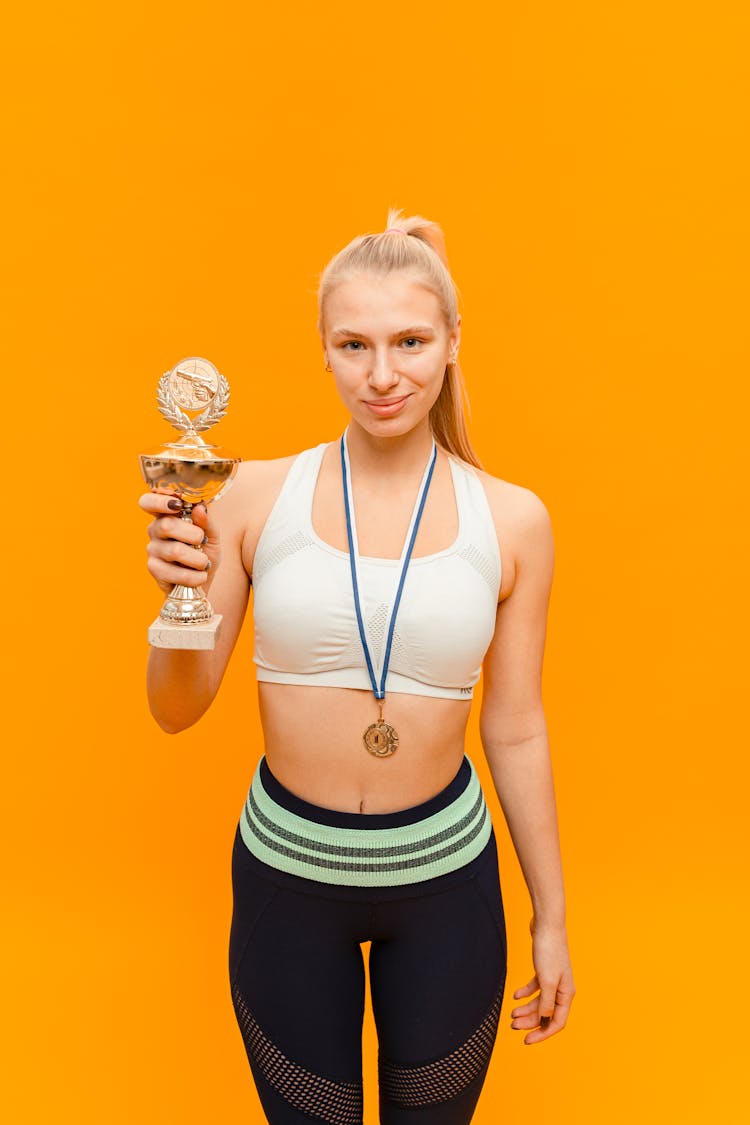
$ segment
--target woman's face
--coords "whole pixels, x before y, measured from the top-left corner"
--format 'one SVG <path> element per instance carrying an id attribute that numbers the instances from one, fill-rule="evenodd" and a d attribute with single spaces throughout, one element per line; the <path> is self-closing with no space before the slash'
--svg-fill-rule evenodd
<path id="1" fill-rule="evenodd" d="M 387 275 L 360 273 L 340 282 L 329 294 L 324 307 L 324 349 L 340 395 L 353 420 L 374 436 L 397 436 L 408 432 L 426 420 L 440 392 L 449 358 L 457 351 L 460 335 L 460 321 L 452 331 L 446 324 L 437 297 L 420 283 L 417 276 L 407 271 L 398 271 Z"/>

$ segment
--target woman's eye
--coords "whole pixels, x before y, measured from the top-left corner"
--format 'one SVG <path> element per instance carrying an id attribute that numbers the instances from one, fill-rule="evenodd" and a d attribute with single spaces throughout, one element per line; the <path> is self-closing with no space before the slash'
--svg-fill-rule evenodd
<path id="1" fill-rule="evenodd" d="M 418 346 L 421 342 L 418 338 L 408 337 L 401 342 L 407 347 L 407 350 L 412 350 Z"/>
<path id="2" fill-rule="evenodd" d="M 363 346 L 362 341 L 349 341 L 343 344 L 343 348 L 344 350 L 348 349 L 354 351 L 360 350 Z"/>

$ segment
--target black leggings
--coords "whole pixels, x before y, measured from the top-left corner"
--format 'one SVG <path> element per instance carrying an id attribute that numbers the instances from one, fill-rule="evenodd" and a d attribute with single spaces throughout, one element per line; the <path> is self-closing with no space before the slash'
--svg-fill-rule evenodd
<path id="1" fill-rule="evenodd" d="M 463 1125 L 471 1120 L 495 1041 L 506 976 L 506 936 L 494 834 L 478 857 L 457 870 L 428 880 L 392 887 L 336 886 L 280 871 L 254 857 L 237 830 L 232 857 L 233 907 L 228 965 L 233 1003 L 261 1102 L 270 1125 L 299 1125 L 312 1119 L 336 1125 L 360 1125 L 362 1118 L 362 1071 L 361 1044 L 365 978 L 361 943 L 371 941 L 369 967 L 374 1015 L 378 1034 L 380 1121 L 384 1125 Z M 275 800 L 289 796 L 291 808 L 313 819 L 329 812 L 300 801 L 273 780 Z M 351 824 L 367 822 L 367 814 L 349 816 Z M 389 818 L 378 816 L 378 827 L 385 827 Z M 393 824 L 404 823 L 395 813 Z"/>

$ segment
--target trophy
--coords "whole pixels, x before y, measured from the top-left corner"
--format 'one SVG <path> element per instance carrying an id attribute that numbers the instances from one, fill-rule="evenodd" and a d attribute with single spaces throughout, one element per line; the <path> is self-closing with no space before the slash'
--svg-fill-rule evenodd
<path id="1" fill-rule="evenodd" d="M 229 383 L 207 359 L 189 356 L 164 374 L 158 383 L 157 396 L 159 412 L 184 436 L 153 453 L 141 454 L 139 459 L 144 478 L 153 492 L 179 497 L 184 502 L 180 517 L 190 522 L 193 506 L 214 500 L 229 486 L 241 459 L 205 442 L 200 435 L 226 414 L 229 397 Z M 179 649 L 214 649 L 222 615 L 216 615 L 202 589 L 178 584 L 173 588 L 148 632 L 149 643 L 155 647 Z"/>

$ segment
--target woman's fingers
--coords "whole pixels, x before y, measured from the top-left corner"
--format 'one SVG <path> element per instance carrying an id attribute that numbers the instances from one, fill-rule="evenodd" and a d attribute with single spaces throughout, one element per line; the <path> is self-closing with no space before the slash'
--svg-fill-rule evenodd
<path id="1" fill-rule="evenodd" d="M 519 999 L 531 995 L 539 990 L 539 985 L 536 974 L 525 986 L 524 986 L 516 990 L 513 995 L 515 999 Z"/>
<path id="2" fill-rule="evenodd" d="M 533 1013 L 536 1014 L 538 1008 L 537 999 L 534 1000 L 522 1006 L 517 1006 L 511 1010 L 511 1017 L 522 1017 Z"/>
<path id="3" fill-rule="evenodd" d="M 147 547 L 149 572 L 165 592 L 169 592 L 174 585 L 179 584 L 191 587 L 205 586 L 208 580 L 210 561 L 207 555 L 198 547 L 171 539 L 162 539 L 155 537 L 150 539 Z"/>
<path id="4" fill-rule="evenodd" d="M 555 1005 L 554 1013 L 546 1026 L 541 1025 L 530 1032 L 524 1039 L 524 1043 L 530 1045 L 545 1040 L 563 1029 L 567 1022 L 572 997 L 567 999 L 558 991 L 558 998 Z"/>
<path id="5" fill-rule="evenodd" d="M 560 984 L 556 989 L 546 986 L 527 1004 L 513 1008 L 511 1012 L 511 1027 L 515 1030 L 528 1030 L 529 1034 L 524 1038 L 524 1043 L 530 1045 L 548 1038 L 561 1030 L 566 1025 L 575 990 L 564 974 Z M 517 991 L 514 996 L 527 993 L 533 981 Z"/>
<path id="6" fill-rule="evenodd" d="M 216 524 L 210 512 L 210 508 L 201 503 L 193 511 L 193 519 L 197 528 L 202 535 L 201 548 L 208 560 L 208 567 L 211 571 L 212 578 L 221 559 L 219 531 Z"/>
<path id="7" fill-rule="evenodd" d="M 149 492 L 140 496 L 139 501 L 139 506 L 145 511 L 154 515 L 175 513 L 178 515 L 183 510 L 184 506 L 182 501 L 179 497 L 162 493 Z"/>
<path id="8" fill-rule="evenodd" d="M 564 1022 L 558 1022 L 554 1016 L 546 1026 L 542 1028 L 538 1026 L 533 1028 L 524 1038 L 524 1044 L 529 1045 L 542 1041 L 550 1037 L 562 1029 Z M 526 1024 L 523 1029 L 525 1029 L 533 1025 Z"/>
<path id="9" fill-rule="evenodd" d="M 148 530 L 149 537 L 153 539 L 178 541 L 193 547 L 200 547 L 205 537 L 203 529 L 192 522 L 170 515 L 157 516 L 149 525 Z"/>
<path id="10" fill-rule="evenodd" d="M 548 1025 L 555 1013 L 556 1007 L 556 981 L 555 984 L 546 983 L 542 985 L 538 1005 L 540 1024 L 543 1029 Z"/>
<path id="11" fill-rule="evenodd" d="M 154 536 L 146 547 L 150 558 L 157 559 L 167 563 L 197 571 L 205 571 L 209 569 L 209 557 L 201 548 L 199 544 L 194 545 L 171 538 L 162 539 Z"/>
<path id="12" fill-rule="evenodd" d="M 160 559 L 149 558 L 147 566 L 150 573 L 165 592 L 169 592 L 173 586 L 178 584 L 190 587 L 197 587 L 206 585 L 208 575 L 206 571 L 197 571 L 166 562 Z"/>
<path id="13" fill-rule="evenodd" d="M 180 513 L 184 506 L 179 498 L 162 494 L 148 493 L 140 497 L 139 506 L 154 517 L 148 527 L 149 542 L 147 547 L 149 572 L 166 593 L 176 584 L 192 587 L 207 586 L 210 573 L 218 563 L 218 533 L 210 520 L 205 506 L 201 504 L 192 509 L 191 520 L 181 518 Z"/>
<path id="14" fill-rule="evenodd" d="M 211 515 L 208 506 L 204 504 L 200 504 L 193 509 L 192 518 L 194 523 L 201 528 L 207 541 L 211 545 L 218 545 L 218 531 L 214 520 Z"/>
<path id="15" fill-rule="evenodd" d="M 511 1021 L 511 1026 L 512 1030 L 530 1032 L 533 1030 L 538 1029 L 539 1023 L 536 1017 L 529 1016 L 529 1017 L 518 1018 Z"/>

